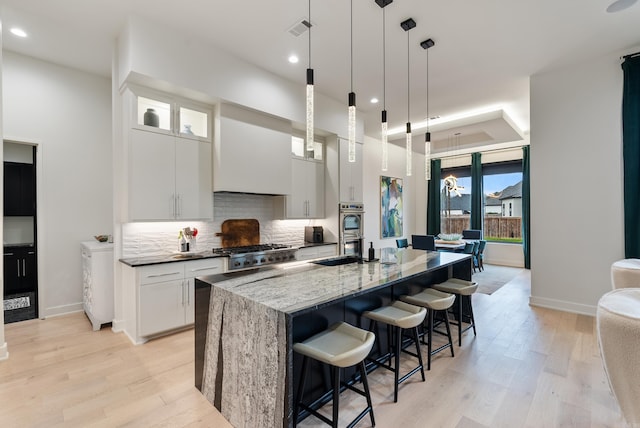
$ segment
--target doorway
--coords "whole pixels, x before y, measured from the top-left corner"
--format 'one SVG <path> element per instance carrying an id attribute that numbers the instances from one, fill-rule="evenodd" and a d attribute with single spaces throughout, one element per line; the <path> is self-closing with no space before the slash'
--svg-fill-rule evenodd
<path id="1" fill-rule="evenodd" d="M 4 203 L 3 224 L 4 286 L 3 304 L 5 324 L 31 319 L 38 318 L 38 275 L 37 217 L 36 158 L 37 148 L 33 145 L 5 141 L 3 169 L 4 181 L 3 195 Z"/>

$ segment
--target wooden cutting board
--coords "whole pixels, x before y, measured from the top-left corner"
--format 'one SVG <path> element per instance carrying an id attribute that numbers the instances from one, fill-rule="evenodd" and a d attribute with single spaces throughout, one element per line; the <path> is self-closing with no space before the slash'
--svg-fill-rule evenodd
<path id="1" fill-rule="evenodd" d="M 221 245 L 223 248 L 252 245 L 258 245 L 260 242 L 260 231 L 258 219 L 230 219 L 224 221 L 221 226 L 221 232 L 215 235 L 221 237 Z"/>

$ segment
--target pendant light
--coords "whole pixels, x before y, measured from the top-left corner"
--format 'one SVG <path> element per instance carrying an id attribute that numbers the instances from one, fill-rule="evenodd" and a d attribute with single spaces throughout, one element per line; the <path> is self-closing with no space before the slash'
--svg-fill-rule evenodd
<path id="1" fill-rule="evenodd" d="M 386 105 L 386 32 L 385 7 L 394 0 L 374 0 L 382 9 L 383 22 L 382 27 L 383 40 L 382 44 L 383 60 L 383 108 L 381 116 L 381 146 L 382 154 L 381 167 L 382 171 L 388 171 L 388 129 Z"/>
<path id="2" fill-rule="evenodd" d="M 412 176 L 412 142 L 410 116 L 410 42 L 409 31 L 417 25 L 411 17 L 401 23 L 401 27 L 407 32 L 407 117 L 408 117 L 406 125 L 406 146 L 405 150 L 406 154 L 406 176 Z"/>
<path id="3" fill-rule="evenodd" d="M 304 24 L 309 28 L 308 41 L 309 46 L 308 49 L 308 67 L 306 71 L 306 151 L 314 151 L 314 72 L 311 66 L 311 7 L 310 9 L 311 0 L 308 0 L 308 21 L 304 21 Z"/>
<path id="4" fill-rule="evenodd" d="M 430 115 L 429 112 L 429 53 L 428 49 L 436 44 L 432 39 L 428 39 L 420 43 L 421 47 L 427 51 L 427 60 L 426 83 L 426 104 L 427 118 L 426 122 L 427 128 L 425 135 L 425 180 L 428 181 L 431 179 L 431 136 L 429 126 Z"/>
<path id="5" fill-rule="evenodd" d="M 356 130 L 356 95 L 353 91 L 353 0 L 350 1 L 351 8 L 350 37 L 351 53 L 350 66 L 351 70 L 350 77 L 350 83 L 351 91 L 348 95 L 348 162 L 356 162 L 355 138 Z"/>

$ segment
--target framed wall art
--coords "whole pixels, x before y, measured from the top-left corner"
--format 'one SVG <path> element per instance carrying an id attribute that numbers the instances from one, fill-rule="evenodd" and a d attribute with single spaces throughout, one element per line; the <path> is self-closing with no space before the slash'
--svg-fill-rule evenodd
<path id="1" fill-rule="evenodd" d="M 400 178 L 381 176 L 380 185 L 381 217 L 381 238 L 391 238 L 403 236 L 403 200 L 402 196 L 403 190 L 403 180 Z"/>

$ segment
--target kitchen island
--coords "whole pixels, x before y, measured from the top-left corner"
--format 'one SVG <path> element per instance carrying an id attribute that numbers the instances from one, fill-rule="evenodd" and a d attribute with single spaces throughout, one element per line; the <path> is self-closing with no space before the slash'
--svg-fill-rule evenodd
<path id="1" fill-rule="evenodd" d="M 303 340 L 339 321 L 345 321 L 364 328 L 360 315 L 365 311 L 381 306 L 404 294 L 413 294 L 425 288 L 453 277 L 466 280 L 471 280 L 471 255 L 403 249 L 397 251 L 397 263 L 383 264 L 378 262 L 337 264 L 347 260 L 339 258 L 325 260 L 325 265 L 312 262 L 297 262 L 246 271 L 201 277 L 196 280 L 196 350 L 196 386 L 233 426 L 292 426 L 293 400 L 300 370 L 300 357 L 292 352 L 293 343 Z M 321 401 L 328 389 L 322 373 L 310 377 L 304 392 Z"/>

